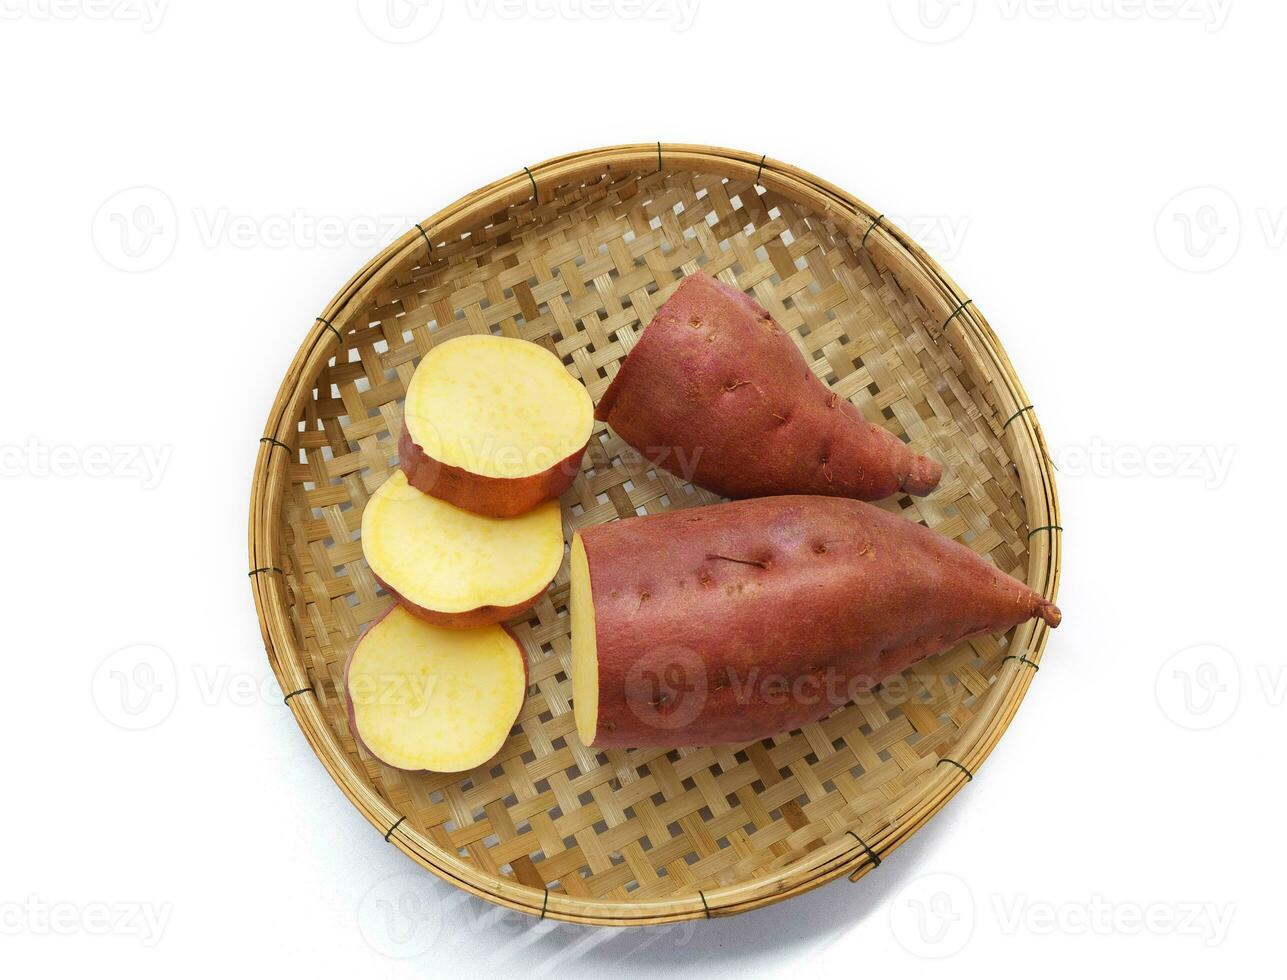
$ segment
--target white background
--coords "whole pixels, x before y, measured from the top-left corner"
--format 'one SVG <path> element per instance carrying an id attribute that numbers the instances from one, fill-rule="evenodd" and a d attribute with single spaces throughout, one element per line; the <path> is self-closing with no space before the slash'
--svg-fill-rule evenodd
<path id="1" fill-rule="evenodd" d="M 4 122 L 0 231 L 4 292 L 3 589 L 7 618 L 4 798 L 0 840 L 0 968 L 6 975 L 223 976 L 646 975 L 672 970 L 707 976 L 906 974 L 943 962 L 952 973 L 1083 977 L 1088 969 L 1173 977 L 1281 969 L 1285 662 L 1281 636 L 1267 627 L 1282 608 L 1282 277 L 1287 250 L 1282 85 L 1287 9 L 1253 0 L 878 0 L 849 4 L 645 0 L 445 0 L 427 5 L 175 0 L 1 0 L 0 61 Z M 267 410 L 297 345 L 333 292 L 390 237 L 480 184 L 573 148 L 656 139 L 742 147 L 813 170 L 895 217 L 933 252 L 991 319 L 1034 400 L 1062 473 L 1065 616 L 1019 716 L 979 776 L 929 827 L 858 886 L 842 881 L 766 911 L 667 930 L 589 931 L 499 912 L 419 872 L 351 808 L 313 756 L 270 680 L 246 578 L 245 526 L 251 470 Z"/>

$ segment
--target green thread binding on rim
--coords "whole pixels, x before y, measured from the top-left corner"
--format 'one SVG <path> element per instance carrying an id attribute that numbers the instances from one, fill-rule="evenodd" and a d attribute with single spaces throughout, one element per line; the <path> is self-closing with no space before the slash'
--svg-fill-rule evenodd
<path id="1" fill-rule="evenodd" d="M 882 861 L 881 857 L 877 854 L 873 848 L 852 830 L 847 830 L 846 833 L 853 837 L 862 847 L 873 863 L 873 868 L 878 867 Z"/>
<path id="2" fill-rule="evenodd" d="M 1034 406 L 1030 404 L 1021 408 L 1008 418 L 1003 425 L 1003 431 L 1018 417 L 1025 412 L 1032 410 Z"/>
<path id="3" fill-rule="evenodd" d="M 972 304 L 972 300 L 967 299 L 956 307 L 943 322 L 940 332 L 945 331 L 949 323 L 969 306 Z"/>
<path id="4" fill-rule="evenodd" d="M 865 247 L 867 238 L 880 224 L 885 216 L 885 214 L 883 213 L 876 217 L 876 218 L 865 232 L 860 243 L 860 249 Z"/>
<path id="5" fill-rule="evenodd" d="M 1036 671 L 1040 670 L 1040 665 L 1024 656 L 1018 655 L 1008 655 L 1002 658 L 1002 663 L 1008 660 L 1016 660 L 1032 667 Z"/>
<path id="6" fill-rule="evenodd" d="M 948 758 L 942 758 L 936 765 L 947 763 L 957 768 L 965 774 L 967 778 L 967 782 L 973 780 L 973 773 L 963 765 L 956 761 Z"/>

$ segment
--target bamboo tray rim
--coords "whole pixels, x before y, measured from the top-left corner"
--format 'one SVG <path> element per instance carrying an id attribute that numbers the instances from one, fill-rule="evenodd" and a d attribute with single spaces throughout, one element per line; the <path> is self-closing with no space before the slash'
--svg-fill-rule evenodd
<path id="1" fill-rule="evenodd" d="M 961 734 L 952 759 L 942 759 L 912 794 L 901 819 L 892 828 L 848 830 L 841 838 L 764 877 L 680 897 L 635 902 L 574 897 L 489 875 L 433 843 L 364 783 L 328 726 L 300 658 L 287 612 L 284 578 L 278 553 L 280 501 L 288 483 L 285 463 L 293 448 L 300 406 L 353 318 L 379 284 L 379 272 L 411 257 L 415 250 L 449 239 L 479 219 L 528 201 L 570 181 L 607 170 L 643 174 L 660 170 L 705 172 L 748 180 L 854 225 L 865 246 L 901 258 L 900 272 L 916 272 L 927 299 L 938 300 L 945 330 L 952 323 L 991 369 L 992 380 L 1009 416 L 1001 438 L 1009 440 L 1031 529 L 1027 584 L 1050 599 L 1058 598 L 1062 530 L 1052 464 L 1036 413 L 999 340 L 984 317 L 932 257 L 882 214 L 823 178 L 762 154 L 705 145 L 655 142 L 608 146 L 566 154 L 523 168 L 466 195 L 417 224 L 371 259 L 344 285 L 313 323 L 281 383 L 260 440 L 251 490 L 249 530 L 249 578 L 268 659 L 296 719 L 316 755 L 350 801 L 387 840 L 442 879 L 491 902 L 543 918 L 598 925 L 647 925 L 730 915 L 780 901 L 847 874 L 856 882 L 936 814 L 975 774 L 1009 724 L 1040 663 L 1050 630 L 1043 624 L 1030 622 L 1015 628 L 1011 647 L 974 720 Z"/>

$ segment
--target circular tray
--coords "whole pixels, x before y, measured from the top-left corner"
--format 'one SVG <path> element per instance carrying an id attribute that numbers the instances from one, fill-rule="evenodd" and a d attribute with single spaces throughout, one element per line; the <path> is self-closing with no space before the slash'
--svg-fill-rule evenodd
<path id="1" fill-rule="evenodd" d="M 797 168 L 757 154 L 702 146 L 650 143 L 586 151 L 546 161 L 480 189 L 415 226 L 355 274 L 313 324 L 283 380 L 260 444 L 250 504 L 250 577 L 267 652 L 290 708 L 323 765 L 377 832 L 431 872 L 489 901 L 543 917 L 603 925 L 646 924 L 734 914 L 793 896 L 847 873 L 856 880 L 923 825 L 971 778 L 1004 731 L 1036 672 L 1049 630 L 1038 622 L 962 644 L 917 666 L 814 725 L 753 744 L 677 750 L 589 751 L 576 738 L 570 702 L 567 564 L 531 614 L 510 622 L 530 658 L 529 696 L 510 737 L 496 759 L 470 774 L 405 773 L 385 767 L 355 745 L 341 697 L 342 664 L 361 630 L 390 605 L 363 559 L 359 535 L 363 504 L 395 466 L 402 398 L 419 357 L 435 343 L 472 331 L 523 337 L 554 350 L 597 400 L 651 318 L 684 274 L 700 268 L 752 293 L 796 339 L 823 379 L 865 413 L 945 464 L 941 487 L 927 499 L 893 498 L 880 505 L 962 541 L 1052 600 L 1056 596 L 1061 548 L 1054 477 L 1035 413 L 999 342 L 977 308 L 907 235 L 849 194 Z M 563 498 L 564 530 L 718 499 L 648 464 L 599 423 L 579 477 Z"/>

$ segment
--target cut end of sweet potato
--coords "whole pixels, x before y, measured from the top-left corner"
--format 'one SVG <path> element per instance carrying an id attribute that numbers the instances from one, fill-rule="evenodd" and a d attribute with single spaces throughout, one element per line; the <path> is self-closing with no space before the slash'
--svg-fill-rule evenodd
<path id="1" fill-rule="evenodd" d="M 451 615 L 459 615 L 466 625 L 479 622 L 478 611 L 491 607 L 497 619 L 518 613 L 542 594 L 557 572 L 564 555 L 560 503 L 552 499 L 517 517 L 502 519 L 478 515 L 412 488 L 401 470 L 393 472 L 367 503 L 362 519 L 362 548 L 374 575 L 402 600 L 441 618 L 433 617 L 440 625 L 452 626 Z"/>
<path id="2" fill-rule="evenodd" d="M 583 745 L 592 746 L 597 735 L 599 687 L 595 616 L 588 563 L 582 537 L 577 533 L 572 542 L 570 573 L 570 613 L 571 619 L 573 702 L 574 716 L 578 735 Z"/>
<path id="3" fill-rule="evenodd" d="M 424 356 L 413 377 L 405 399 L 404 420 L 411 441 L 436 462 L 484 477 L 519 480 L 540 474 L 577 455 L 588 442 L 593 426 L 593 404 L 584 386 L 571 376 L 558 357 L 539 345 L 518 339 L 472 334 L 437 345 Z"/>
<path id="4" fill-rule="evenodd" d="M 526 660 L 516 640 L 499 625 L 465 631 L 440 629 L 395 606 L 364 633 L 351 655 L 344 677 L 353 731 L 372 755 L 391 767 L 414 771 L 458 772 L 476 768 L 491 759 L 502 747 L 521 709 L 526 689 Z"/>

